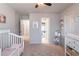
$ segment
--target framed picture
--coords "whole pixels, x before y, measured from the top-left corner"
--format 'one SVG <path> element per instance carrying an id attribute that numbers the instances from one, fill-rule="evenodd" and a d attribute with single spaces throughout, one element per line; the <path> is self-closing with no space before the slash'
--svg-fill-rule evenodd
<path id="1" fill-rule="evenodd" d="M 6 23 L 6 17 L 2 15 L 0 15 L 0 23 Z"/>

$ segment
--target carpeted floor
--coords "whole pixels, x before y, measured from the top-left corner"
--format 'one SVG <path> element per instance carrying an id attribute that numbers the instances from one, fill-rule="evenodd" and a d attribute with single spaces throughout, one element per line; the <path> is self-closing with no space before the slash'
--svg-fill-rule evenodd
<path id="1" fill-rule="evenodd" d="M 60 46 L 55 45 L 51 45 L 39 44 L 27 44 L 25 41 L 25 45 L 24 48 L 25 46 L 24 51 L 22 56 L 64 56 L 64 48 Z"/>

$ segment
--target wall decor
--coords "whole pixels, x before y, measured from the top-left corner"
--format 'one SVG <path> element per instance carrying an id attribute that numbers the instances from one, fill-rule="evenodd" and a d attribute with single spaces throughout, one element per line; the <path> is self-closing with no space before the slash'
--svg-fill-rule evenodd
<path id="1" fill-rule="evenodd" d="M 33 28 L 36 29 L 34 28 L 38 29 L 38 21 L 33 21 Z"/>
<path id="2" fill-rule="evenodd" d="M 0 15 L 0 23 L 6 23 L 6 16 Z"/>

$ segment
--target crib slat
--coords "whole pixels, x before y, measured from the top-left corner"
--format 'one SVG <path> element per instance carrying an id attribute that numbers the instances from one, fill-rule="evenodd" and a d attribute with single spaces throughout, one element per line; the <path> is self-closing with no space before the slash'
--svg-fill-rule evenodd
<path id="1" fill-rule="evenodd" d="M 14 44 L 16 44 L 16 36 L 14 36 Z"/>
<path id="2" fill-rule="evenodd" d="M 2 47 L 2 33 L 1 35 L 1 49 Z"/>
<path id="3" fill-rule="evenodd" d="M 17 44 L 17 38 L 16 36 L 15 44 Z"/>
<path id="4" fill-rule="evenodd" d="M 15 43 L 16 45 L 17 38 L 16 36 L 15 39 Z"/>
<path id="5" fill-rule="evenodd" d="M 14 43 L 14 36 L 12 36 L 12 46 Z"/>
<path id="6" fill-rule="evenodd" d="M 10 34 L 10 47 L 12 44 L 12 36 Z"/>
<path id="7" fill-rule="evenodd" d="M 4 45 L 3 42 L 4 44 L 3 33 L 2 35 L 2 40 L 3 38 L 2 43 L 2 51 L 4 49 Z"/>
<path id="8" fill-rule="evenodd" d="M 9 46 L 8 47 L 12 46 L 11 45 L 10 40 L 10 36 L 8 32 L 8 39 L 9 43 L 8 44 Z"/>
<path id="9" fill-rule="evenodd" d="M 10 34 L 10 47 L 12 44 L 12 36 Z"/>
<path id="10" fill-rule="evenodd" d="M 11 45 L 11 35 L 9 35 L 10 47 Z"/>
<path id="11" fill-rule="evenodd" d="M 5 35 L 5 39 L 6 38 L 4 42 L 6 45 L 3 46 L 6 48 L 8 47 L 7 44 L 8 46 L 7 36 L 7 32 Z"/>

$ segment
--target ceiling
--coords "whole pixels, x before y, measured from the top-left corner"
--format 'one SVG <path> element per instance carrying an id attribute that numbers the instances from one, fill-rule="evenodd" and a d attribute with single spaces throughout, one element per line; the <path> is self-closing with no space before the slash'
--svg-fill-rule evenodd
<path id="1" fill-rule="evenodd" d="M 36 3 L 7 3 L 7 5 L 8 5 L 21 14 L 24 14 L 34 12 L 50 12 L 48 13 L 55 12 L 62 12 L 63 10 L 73 4 L 69 3 L 52 3 L 52 6 L 51 7 L 43 5 L 41 5 L 37 8 L 35 8 Z"/>

